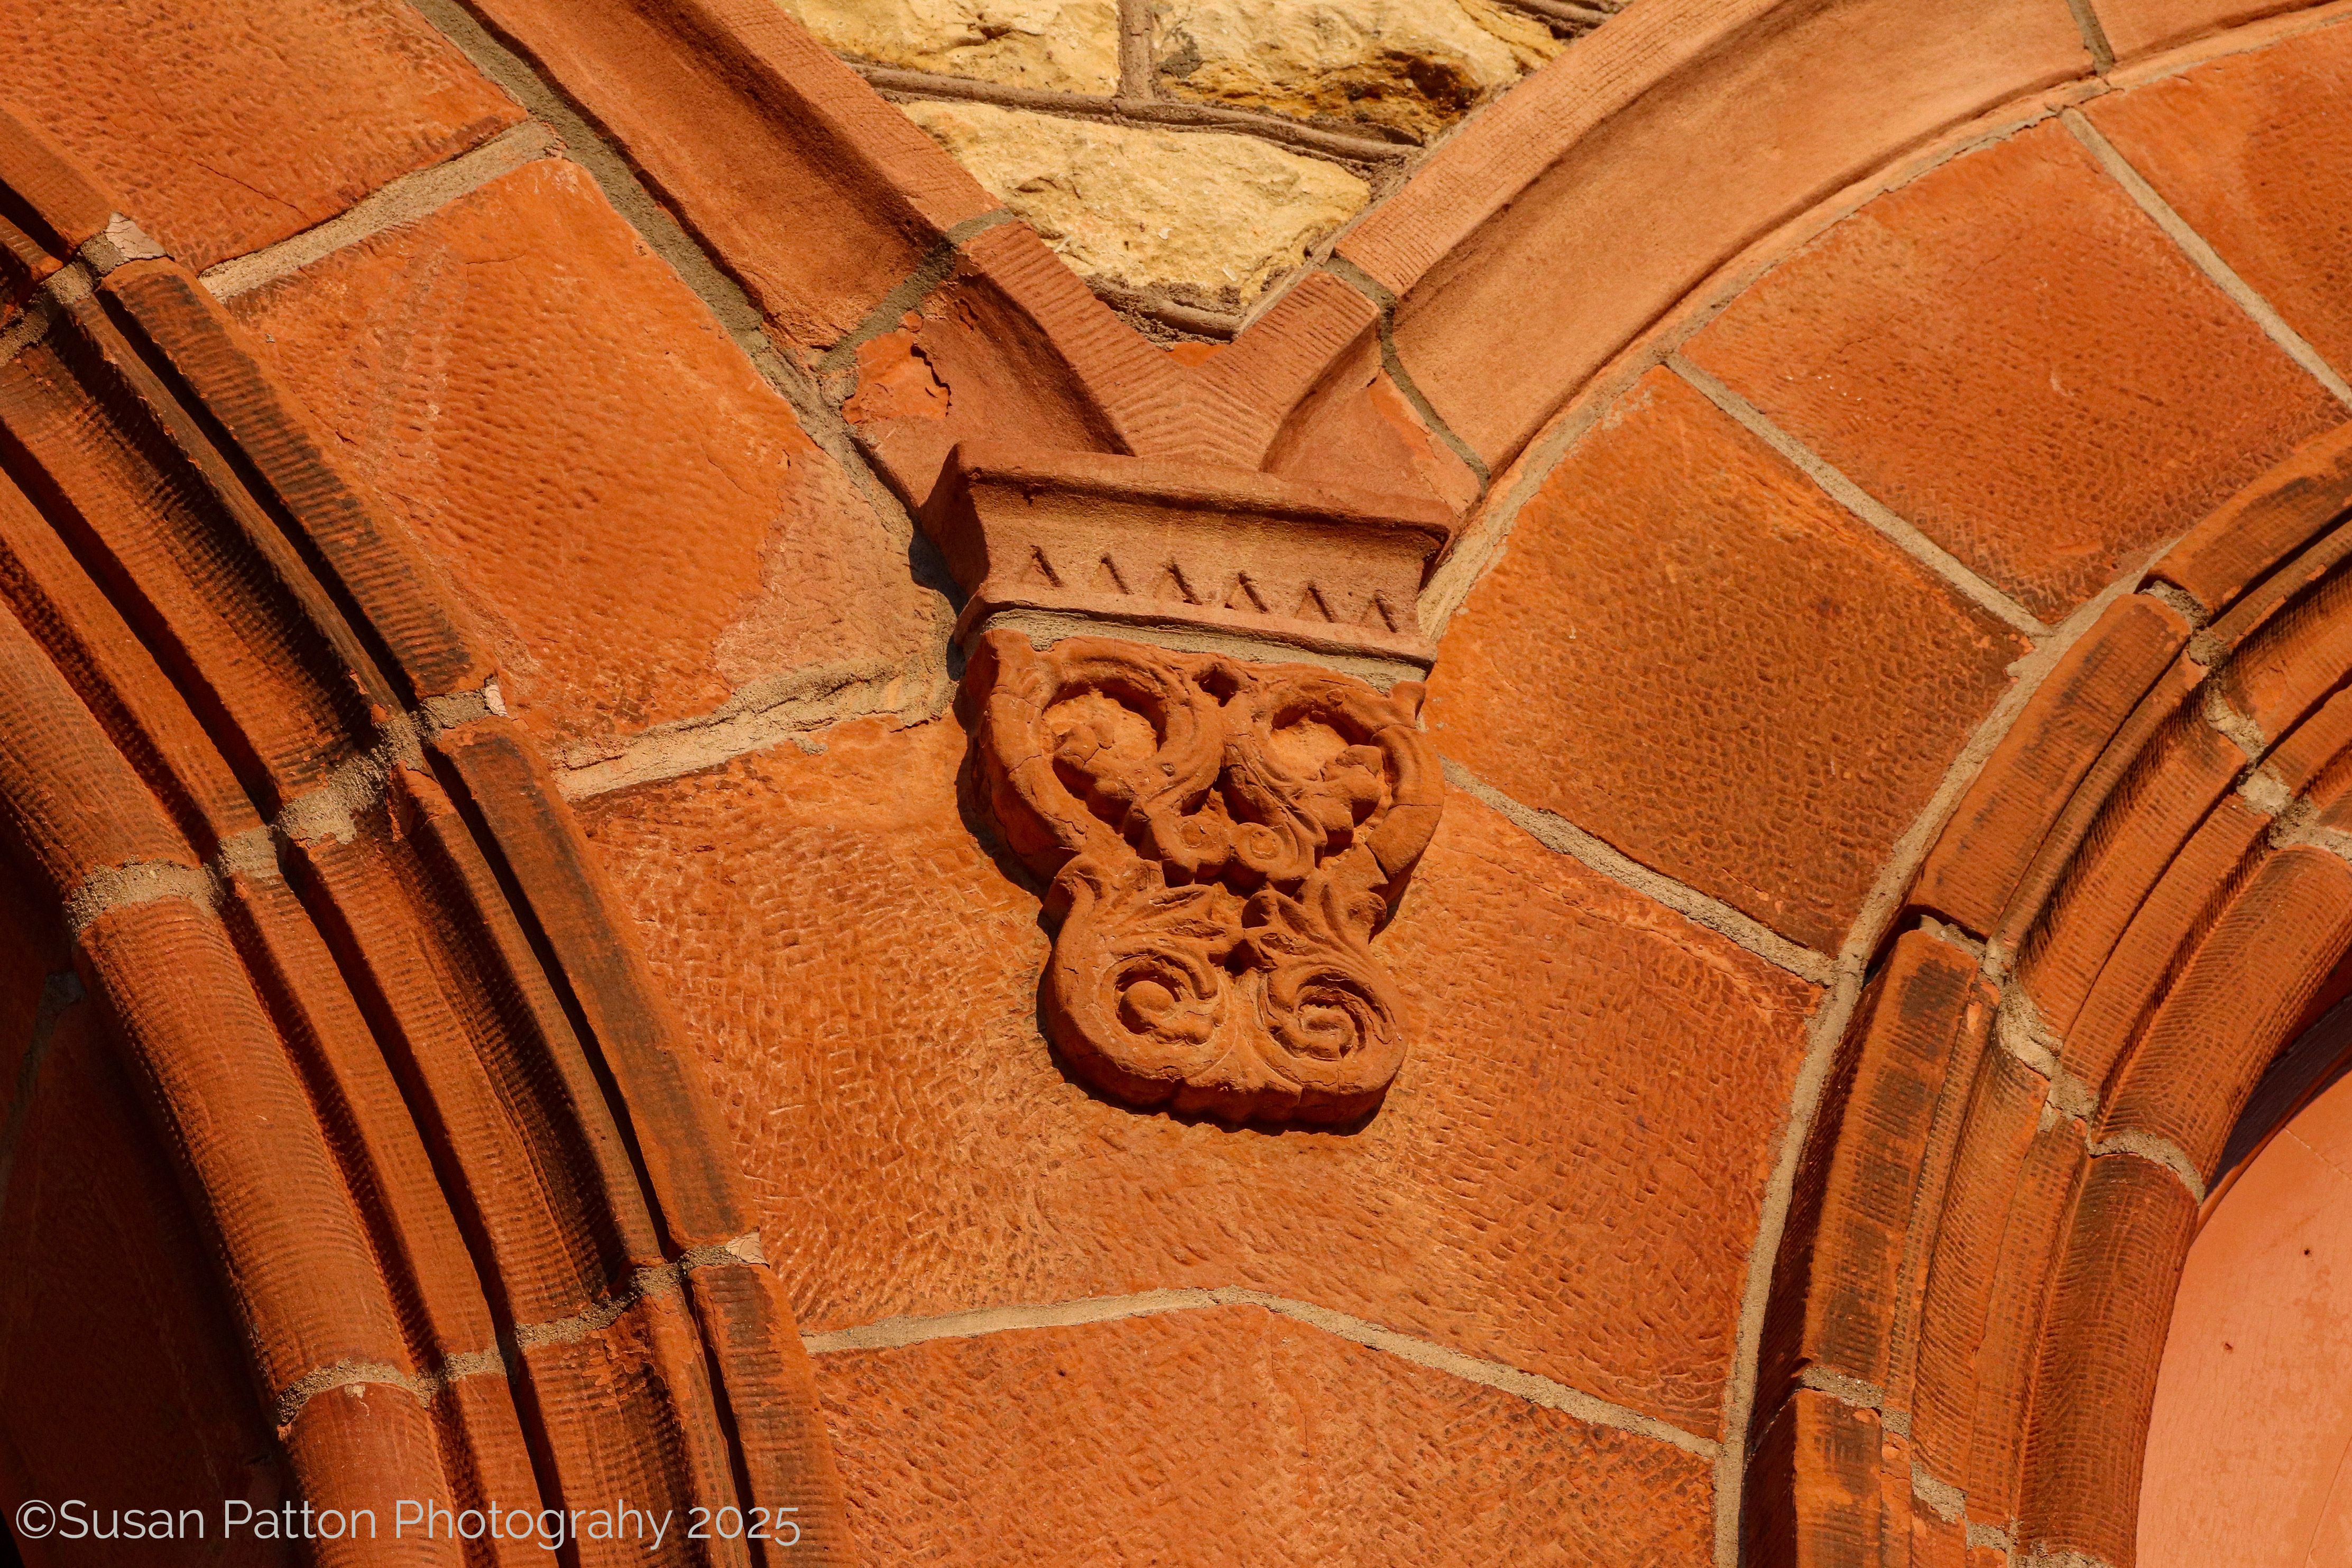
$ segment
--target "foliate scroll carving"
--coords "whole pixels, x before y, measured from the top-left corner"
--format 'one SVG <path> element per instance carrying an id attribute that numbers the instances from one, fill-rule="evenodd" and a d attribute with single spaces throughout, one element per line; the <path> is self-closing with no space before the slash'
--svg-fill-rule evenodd
<path id="1" fill-rule="evenodd" d="M 1375 1107 L 1400 1067 L 1406 1048 L 1397 993 L 1370 947 L 1435 828 L 1443 797 L 1437 761 L 1415 724 L 1421 689 L 1406 682 L 1386 696 L 1363 682 L 1308 665 L 1258 665 L 1101 638 L 1067 638 L 1042 653 L 1013 632 L 984 636 L 966 676 L 979 708 L 978 752 L 988 806 L 1013 849 L 1049 881 L 1047 913 L 1061 922 L 1044 984 L 1047 1026 L 1074 1068 L 1099 1089 L 1130 1105 L 1203 1111 L 1231 1121 L 1346 1121 Z"/>

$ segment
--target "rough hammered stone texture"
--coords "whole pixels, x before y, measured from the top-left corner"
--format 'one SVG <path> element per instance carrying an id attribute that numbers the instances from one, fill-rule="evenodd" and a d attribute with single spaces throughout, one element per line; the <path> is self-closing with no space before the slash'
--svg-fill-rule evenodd
<path id="1" fill-rule="evenodd" d="M 2284 41 L 2259 53 L 2236 56 L 2095 102 L 2088 117 L 2201 237 L 2340 373 L 2352 365 L 2352 209 L 2346 202 L 2344 171 L 2352 164 L 2352 119 L 2344 112 L 2352 97 L 2352 30 L 2335 26 Z"/>
<path id="2" fill-rule="evenodd" d="M 904 104 L 907 112 L 1081 274 L 1134 286 L 1178 286 L 1210 302 L 1236 307 L 1255 298 L 1271 280 L 1304 261 L 1308 247 L 1359 212 L 1370 198 L 1366 182 L 1327 162 L 1286 152 L 1253 137 L 1095 123 L 978 104 L 920 101 Z"/>
<path id="3" fill-rule="evenodd" d="M 1654 371 L 1571 451 L 1519 514 L 1506 554 L 1454 619 L 1434 674 L 1427 721 L 1441 749 L 1521 803 L 1557 812 L 1641 861 L 1737 906 L 1796 941 L 1833 952 L 1896 837 L 1909 826 L 2027 647 L 2021 637 L 1919 567 L 1675 375 Z M 1663 656 L 1660 624 L 1676 629 Z"/>
<path id="4" fill-rule="evenodd" d="M 1229 1307 L 820 1356 L 817 1373 L 859 1540 L 876 1562 L 995 1568 L 1093 1568 L 1115 1563 L 1175 1568 L 1386 1568 L 1392 1566 L 1695 1564 L 1706 1562 L 1712 1531 L 1709 1462 L 1656 1441 L 1601 1427 L 1347 1342 L 1255 1307 Z"/>
<path id="5" fill-rule="evenodd" d="M 1117 91 L 1119 82 L 1118 16 L 1112 0 L 779 0 L 826 46 L 849 56 L 884 64 L 1041 89 L 1106 95 Z"/>
<path id="6" fill-rule="evenodd" d="M 2179 533 L 2309 436 L 2341 420 L 2344 410 L 2196 268 L 2061 124 L 2051 121 L 1876 199 L 1776 269 L 1685 351 L 1871 494 L 2050 622 L 2062 617 L 2154 543 Z"/>
<path id="7" fill-rule="evenodd" d="M 966 738 L 948 721 L 891 734 L 868 721 L 828 731 L 824 757 L 773 751 L 705 774 L 583 802 L 583 820 L 641 927 L 655 972 L 676 996 L 736 1135 L 774 1260 L 804 1331 L 884 1319 L 1177 1287 L 1244 1286 L 1319 1304 L 1580 1387 L 1706 1435 L 1716 1431 L 1748 1249 L 1815 988 L 1540 846 L 1469 797 L 1454 793 L 1395 921 L 1373 945 L 1404 997 L 1410 1054 L 1381 1109 L 1357 1131 L 1269 1131 L 1134 1111 L 1088 1093 L 1059 1069 L 1037 1030 L 1037 984 L 1048 951 L 1036 896 L 984 852 L 956 805 Z"/>
<path id="8" fill-rule="evenodd" d="M 1423 141 L 1557 55 L 1566 45 L 1535 19 L 1481 0 L 1377 0 L 1343 5 L 1328 0 L 1156 0 L 1159 80 L 1173 97 L 1265 110 L 1297 118 L 1349 121 L 1381 125 Z"/>
<path id="9" fill-rule="evenodd" d="M 692 294 L 646 249 L 575 165 L 550 159 L 526 167 L 414 224 L 355 246 L 233 303 L 272 365 L 348 444 L 356 465 L 438 563 L 498 649 L 506 700 L 544 742 L 591 742 L 707 711 L 762 676 L 815 663 L 906 655 L 923 637 L 931 602 L 908 582 L 904 549 Z"/>
<path id="10" fill-rule="evenodd" d="M 259 0 L 197 10 L 165 0 L 117 0 L 105 5 L 12 5 L 0 18 L 1 96 L 75 158 L 171 253 L 195 268 L 283 238 L 331 217 L 392 179 L 473 146 L 524 116 L 401 0 Z"/>

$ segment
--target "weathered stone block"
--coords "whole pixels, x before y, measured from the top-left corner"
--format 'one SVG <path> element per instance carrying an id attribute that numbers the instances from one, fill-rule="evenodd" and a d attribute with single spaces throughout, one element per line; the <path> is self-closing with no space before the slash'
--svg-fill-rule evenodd
<path id="1" fill-rule="evenodd" d="M 2342 420 L 2343 407 L 2201 273 L 2063 125 L 2051 121 L 1885 195 L 1776 269 L 1685 351 L 1864 489 L 2046 621 L 2060 620 L 2158 542 L 2179 534 L 2305 439 Z M 2042 450 L 2071 456 L 2021 461 L 2019 432 L 2030 428 Z"/>
<path id="2" fill-rule="evenodd" d="M 1571 452 L 1517 517 L 1507 552 L 1453 621 L 1431 682 L 1429 720 L 1441 749 L 1518 801 L 1558 813 L 1652 868 L 1733 904 L 1799 942 L 1834 952 L 1891 847 L 1931 797 L 1951 759 L 2007 683 L 2006 666 L 2027 651 L 2025 641 L 1851 515 L 1685 382 L 1655 371 Z M 1623 658 L 1615 654 L 1661 616 L 1687 629 L 1673 658 Z"/>
<path id="3" fill-rule="evenodd" d="M 1158 0 L 1158 75 L 1162 89 L 1174 96 L 1307 118 L 1331 118 L 1382 125 L 1424 140 L 1559 52 L 1565 44 L 1537 20 L 1480 0 L 1377 0 L 1339 5 L 1328 0 Z"/>
<path id="4" fill-rule="evenodd" d="M 848 55 L 884 64 L 1036 89 L 1108 95 L 1118 88 L 1118 20 L 1113 0 L 781 0 L 824 45 Z"/>
<path id="5" fill-rule="evenodd" d="M 908 657 L 926 614 L 885 526 L 667 266 L 649 255 L 575 166 L 550 160 L 514 173 L 430 216 L 235 301 L 271 363 L 352 447 L 355 465 L 454 580 L 499 654 L 502 693 L 541 741 L 587 747 L 575 760 L 608 755 L 617 737 L 709 711 L 757 681 L 834 658 Z M 611 419 L 632 430 L 628 444 L 598 436 Z"/>
<path id="6" fill-rule="evenodd" d="M 1286 152 L 1248 136 L 1140 129 L 974 104 L 921 101 L 906 104 L 907 112 L 1082 274 L 1138 286 L 1181 286 L 1234 308 L 1253 299 L 1275 278 L 1303 260 L 1309 245 L 1361 210 L 1370 195 L 1365 182 L 1335 164 Z"/>
<path id="7" fill-rule="evenodd" d="M 1251 1306 L 827 1354 L 817 1363 L 829 1426 L 850 1487 L 859 1538 L 875 1563 L 956 1563 L 961 1568 L 1089 1568 L 1121 1562 L 1171 1568 L 1325 1568 L 1331 1564 L 1410 1563 L 1424 1568 L 1494 1563 L 1703 1563 L 1710 1524 L 1707 1460 L 1337 1339 Z M 1166 1440 L 1168 1432 L 1214 1432 L 1213 1446 Z"/>

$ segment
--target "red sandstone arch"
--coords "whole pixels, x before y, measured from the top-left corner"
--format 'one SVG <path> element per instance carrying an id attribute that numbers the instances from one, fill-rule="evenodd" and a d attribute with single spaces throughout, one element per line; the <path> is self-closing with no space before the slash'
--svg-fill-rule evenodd
<path id="1" fill-rule="evenodd" d="M 668 1079 L 671 1033 L 528 750 L 475 695 L 488 669 L 349 491 L 203 297 L 170 263 L 127 260 L 72 308 L 43 410 L 144 409 L 128 444 L 192 465 L 214 497 L 187 556 L 240 584 L 218 615 L 163 561 L 102 571 L 60 561 L 16 588 L 26 707 L 8 793 L 58 905 L 98 910 L 82 932 L 93 967 L 187 1126 L 223 1091 L 167 991 L 185 951 L 256 1005 L 235 1033 L 244 1084 L 275 1086 L 289 1145 L 341 1250 L 237 1269 L 265 1403 L 339 1362 L 366 1361 L 414 1380 L 518 1327 L 603 1313 L 631 1270 L 698 1262 L 747 1227 L 688 1089 Z M 2234 1108 L 2347 941 L 2345 869 L 2330 841 L 2337 786 L 2335 520 L 2347 500 L 2341 437 L 2327 437 L 2197 531 L 2140 583 L 2135 538 L 2114 543 L 2126 590 L 2041 688 L 1908 893 L 1908 915 L 1823 898 L 1818 921 L 1882 964 L 1836 1068 L 1778 1263 L 1753 1389 L 1733 1391 L 1727 1496 L 1738 1496 L 1743 1436 L 1756 1441 L 1745 1503 L 1751 1555 L 1959 1562 L 1977 1541 L 2128 1563 L 2134 1449 L 2188 1210 Z M 1970 147 L 2200 58 L 2284 37 L 2291 24 L 2221 37 L 2250 8 L 2106 5 L 2112 72 L 2057 1 L 1976 11 L 1877 2 L 1640 7 L 1478 120 L 1225 352 L 1192 372 L 1145 346 L 934 148 L 764 4 L 588 7 L 502 0 L 482 13 L 605 130 L 775 334 L 840 386 L 919 345 L 963 398 L 958 421 L 866 427 L 888 478 L 918 502 L 964 423 L 1040 447 L 1119 451 L 1317 477 L 1339 469 L 1467 507 L 1496 473 L 1475 535 L 1424 601 L 1442 621 L 1561 449 L 1796 243 Z M 718 1266 L 684 1275 L 698 1317 L 651 1349 L 645 1403 L 580 1410 L 581 1430 L 461 1381 L 383 1450 L 425 1478 L 523 1459 L 541 1489 L 633 1455 L 680 1495 L 719 1496 L 764 1462 L 824 1495 L 782 1310 Z M 424 711 L 427 768 L 394 765 L 346 847 L 298 825 L 300 892 L 267 889 L 216 850 L 378 745 L 344 679 L 387 713 Z M 108 205 L 23 150 L 6 181 L 42 215 L 11 298 L 80 253 L 110 267 Z M 466 1211 L 516 1197 L 418 1105 L 524 1106 L 511 1151 L 545 1177 L 515 1216 Z M 307 1043 L 422 1037 L 421 1017 L 488 991 L 512 1004 L 409 1055 L 454 1079 L 425 1087 Z M 102 909 L 89 873 L 124 864 L 226 871 L 222 921 L 184 896 Z M 327 1425 L 350 1414 L 331 1400 L 295 1410 L 297 1469 L 349 1474 Z M 222 1215 L 257 1189 L 222 1150 L 190 1144 L 197 1193 Z M 242 709 L 235 657 L 249 636 L 287 690 Z M 349 1194 L 366 1182 L 422 1194 L 379 1236 Z M 302 997 L 263 962 L 278 943 L 341 988 Z M 35 498 L 100 560 L 104 535 L 45 493 Z M 337 1295 L 329 1332 L 301 1315 L 326 1279 Z M 121 621 L 109 643 L 48 603 Z M 2249 1009 L 2245 975 L 2278 982 Z"/>
<path id="2" fill-rule="evenodd" d="M 425 565 L 337 466 L 332 443 L 276 384 L 210 295 L 28 128 L 0 117 L 0 214 L 12 354 L 0 371 L 0 808 L 25 879 L 68 935 L 74 963 L 134 1061 L 245 1341 L 256 1399 L 297 1494 L 320 1510 L 369 1509 L 389 1532 L 396 1500 L 593 1507 L 593 1500 L 799 1509 L 803 1551 L 836 1562 L 847 1549 L 802 1354 L 667 1014 L 531 743 L 503 716 L 488 662 Z M 528 1542 L 473 1549 L 412 1532 L 404 1544 L 345 1538 L 312 1548 L 321 1561 L 457 1561 L 539 1551 Z M 36 1453 L 14 1457 L 28 1494 L 63 1496 L 142 1478 L 52 1474 Z M 761 1549 L 715 1540 L 679 1560 L 751 1561 Z M 582 1542 L 582 1561 L 643 1557 L 642 1544 Z M 131 1409 L 92 1414 L 100 1427 L 142 1417 Z"/>
<path id="3" fill-rule="evenodd" d="M 2343 558 L 2352 547 L 2352 432 L 2315 441 L 2209 520 L 2152 568 L 2142 591 L 2116 602 L 2050 679 L 1978 782 L 1911 891 L 1921 925 L 1897 939 L 1846 1043 L 1784 1246 L 1765 1356 L 1748 1503 L 1750 1537 L 1774 1562 L 1896 1561 L 1903 1551 L 1957 1563 L 1972 1546 L 2126 1565 L 2135 1559 L 2140 1458 L 2179 1270 L 2230 1131 L 2268 1063 L 2332 997 L 2321 992 L 2352 942 L 2352 883 L 2343 835 L 2352 731 Z"/>
<path id="4" fill-rule="evenodd" d="M 951 444 L 963 434 L 1209 462 L 1439 493 L 1460 510 L 1610 363 L 1674 313 L 1706 312 L 1795 240 L 1960 146 L 2168 72 L 2179 58 L 2247 46 L 2221 29 L 2291 5 L 2135 0 L 2090 34 L 2059 0 L 1958 9 L 1906 0 L 1664 0 L 1634 7 L 1468 124 L 1204 366 L 1181 366 L 1128 329 L 942 152 L 786 16 L 759 0 L 707 0 L 665 8 L 485 0 L 481 17 L 624 147 L 646 184 L 731 276 L 779 340 L 835 378 L 919 351 L 966 400 L 946 421 L 875 421 L 866 430 L 893 482 L 919 505 Z"/>

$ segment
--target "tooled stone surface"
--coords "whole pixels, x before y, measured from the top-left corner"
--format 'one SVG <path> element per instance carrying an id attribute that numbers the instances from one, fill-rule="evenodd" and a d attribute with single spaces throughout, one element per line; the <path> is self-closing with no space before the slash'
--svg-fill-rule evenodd
<path id="1" fill-rule="evenodd" d="M 1405 682 L 1392 695 L 1308 665 L 1255 666 L 1107 639 L 1070 638 L 1040 654 L 1017 634 L 988 633 L 966 676 L 982 716 L 975 743 L 987 805 L 1013 851 L 1050 882 L 1046 910 L 1061 922 L 1044 983 L 1044 1013 L 1055 1041 L 1085 1080 L 1129 1105 L 1207 1112 L 1229 1121 L 1346 1121 L 1377 1106 L 1405 1055 L 1401 1002 L 1369 946 L 1436 826 L 1444 789 L 1435 758 L 1415 727 L 1419 688 Z"/>
<path id="2" fill-rule="evenodd" d="M 1717 1432 L 1751 1243 L 1819 989 L 1552 849 L 1455 789 L 1375 951 L 1405 1002 L 1409 1052 L 1378 1113 L 1360 1128 L 1239 1131 L 1205 1119 L 1137 1114 L 1064 1072 L 1038 1041 L 1037 982 L 1052 951 L 1037 897 L 987 855 L 957 796 L 971 731 L 955 715 L 904 730 L 866 719 L 826 731 L 823 755 L 785 745 L 708 771 L 583 801 L 583 820 L 628 901 L 740 1152 L 773 1266 L 803 1330 L 1162 1288 L 1239 1285 L 1314 1303 L 1565 1383 L 1711 1437 Z M 1072 1489 L 1131 1473 L 1116 1444 L 1069 1479 Z"/>
<path id="3" fill-rule="evenodd" d="M 1690 343 L 1687 353 L 1844 475 L 2053 625 L 2158 542 L 2178 535 L 2308 437 L 2340 422 L 2345 410 L 2190 263 L 2063 126 L 2052 121 L 1947 165 L 1874 201 L 1775 269 Z"/>
<path id="4" fill-rule="evenodd" d="M 1300 119 L 1335 119 L 1382 125 L 1424 141 L 1558 54 L 1566 46 L 1538 20 L 1478 0 L 1157 0 L 1159 82 L 1173 97 L 1264 110 Z"/>
<path id="5" fill-rule="evenodd" d="M 1328 655 L 1367 655 L 1425 670 L 1433 654 L 1412 608 L 1429 567 L 1451 539 L 1454 519 L 1433 500 L 1300 483 L 1249 470 L 982 441 L 957 444 L 920 518 L 968 597 L 956 633 L 962 639 L 1001 612 L 1041 611 L 1090 617 L 1108 629 L 1134 625 L 1197 628 L 1287 644 Z"/>
<path id="6" fill-rule="evenodd" d="M 372 238 L 232 302 L 265 357 L 344 442 L 349 458 L 444 569 L 499 655 L 503 696 L 530 730 L 580 762 L 614 753 L 625 737 L 713 710 L 784 672 L 840 659 L 905 659 L 925 637 L 926 595 L 906 579 L 903 546 L 667 265 L 649 254 L 576 165 L 549 159 L 513 172 L 420 220 Z"/>
<path id="7" fill-rule="evenodd" d="M 0 97 L 82 166 L 176 258 L 197 269 L 281 239 L 329 218 L 394 179 L 462 153 L 523 118 L 523 111 L 477 74 L 413 7 L 397 0 L 259 0 L 250 5 L 194 9 L 170 0 L 127 0 L 103 5 L 15 4 L 0 8 Z"/>
<path id="8" fill-rule="evenodd" d="M 1023 1331 L 819 1356 L 818 1374 L 860 1542 L 875 1563 L 982 1568 L 1081 1568 L 1148 1563 L 1156 1568 L 1469 1568 L 1706 1563 L 1712 1521 L 1709 1462 L 1659 1442 L 1583 1422 L 1247 1306 Z M 1170 1440 L 1177 1433 L 1214 1433 L 1213 1441 Z"/>

